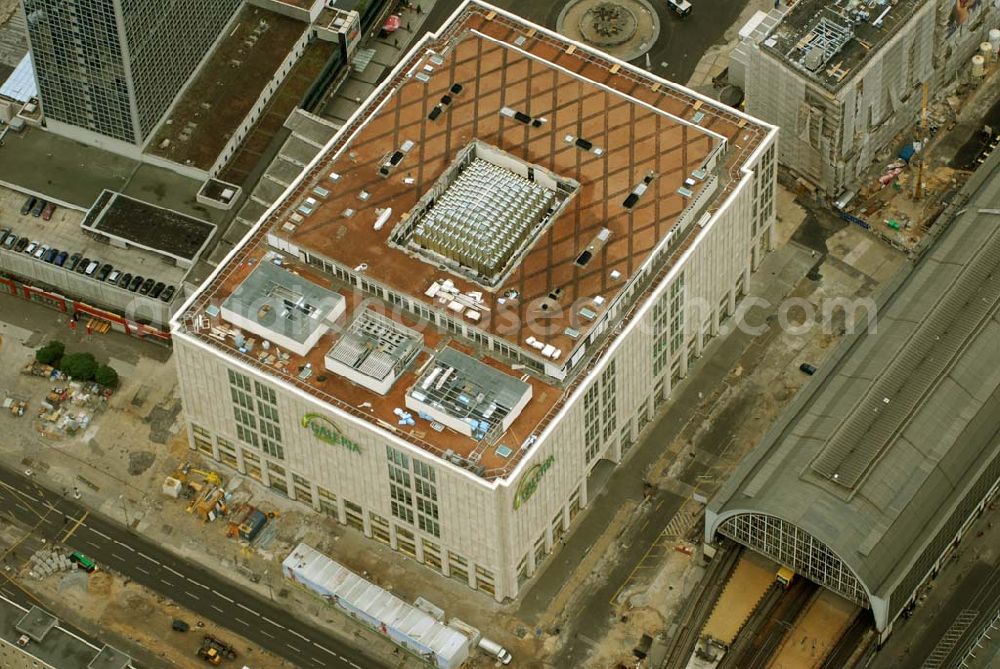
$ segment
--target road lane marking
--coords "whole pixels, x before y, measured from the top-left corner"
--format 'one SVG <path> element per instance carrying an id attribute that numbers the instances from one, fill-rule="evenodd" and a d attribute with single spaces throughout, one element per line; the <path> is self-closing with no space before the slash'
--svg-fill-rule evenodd
<path id="1" fill-rule="evenodd" d="M 191 583 L 200 587 L 206 590 L 210 590 L 211 589 L 207 586 L 187 576 L 187 580 Z"/>
<path id="2" fill-rule="evenodd" d="M 260 633 L 265 635 L 272 639 L 276 638 L 271 634 L 265 630 L 262 629 L 257 631 L 261 632 Z"/>
<path id="3" fill-rule="evenodd" d="M 297 653 L 301 653 L 301 650 L 292 645 L 288 643 L 284 644 L 292 650 Z"/>
<path id="4" fill-rule="evenodd" d="M 241 603 L 237 603 L 237 606 L 256 616 L 260 617 L 260 614 L 254 610 L 248 607 Z"/>
<path id="5" fill-rule="evenodd" d="M 165 580 L 164 579 L 160 579 L 160 582 L 169 587 L 174 587 L 172 584 Z"/>
<path id="6" fill-rule="evenodd" d="M 27 498 L 33 501 L 39 501 L 38 499 L 23 491 L 8 484 L 4 482 L 0 481 L 0 485 L 8 489 L 17 494 Z"/>
<path id="7" fill-rule="evenodd" d="M 232 618 L 237 622 L 245 626 L 249 626 L 249 624 L 245 621 L 237 617 Z"/>
<path id="8" fill-rule="evenodd" d="M 100 550 L 100 546 L 94 542 L 88 541 L 83 542 L 95 548 L 96 549 Z"/>
<path id="9" fill-rule="evenodd" d="M 303 640 L 309 643 L 309 639 L 300 633 L 293 629 L 289 628 L 288 631 Z"/>
<path id="10" fill-rule="evenodd" d="M 340 658 L 341 656 L 333 651 L 327 648 L 316 642 L 313 642 L 313 645 L 317 648 L 333 656 Z"/>
<path id="11" fill-rule="evenodd" d="M 150 572 L 143 568 L 139 566 L 136 566 L 136 569 L 141 572 L 147 575 L 150 575 Z"/>
<path id="12" fill-rule="evenodd" d="M 285 629 L 282 625 L 264 616 L 261 616 L 262 620 L 263 620 L 270 623 L 275 626 L 282 629 Z"/>
<path id="13" fill-rule="evenodd" d="M 111 541 L 113 538 L 104 533 L 96 529 L 91 526 L 84 524 L 89 530 L 105 539 L 106 540 Z"/>
<path id="14" fill-rule="evenodd" d="M 110 555 L 115 558 L 121 561 L 125 562 L 125 558 L 122 557 L 114 553 L 111 553 Z"/>
<path id="15" fill-rule="evenodd" d="M 186 595 L 195 600 L 199 600 L 198 596 L 188 591 L 184 591 Z"/>
<path id="16" fill-rule="evenodd" d="M 134 553 L 135 549 L 130 546 L 119 541 L 115 540 L 115 543 L 130 551 Z"/>
<path id="17" fill-rule="evenodd" d="M 139 550 L 138 555 L 155 564 L 160 565 L 160 562 L 149 556 L 140 551 Z"/>
<path id="18" fill-rule="evenodd" d="M 167 565 L 164 565 L 164 568 L 181 578 L 186 578 L 183 574 L 174 569 Z"/>
<path id="19" fill-rule="evenodd" d="M 220 608 L 217 606 L 213 604 L 212 606 L 211 604 L 211 608 L 215 610 L 221 614 L 224 614 L 224 611 Z"/>
<path id="20" fill-rule="evenodd" d="M 216 590 L 212 590 L 213 594 L 214 594 L 230 603 L 234 603 L 234 600 L 221 593 L 220 593 Z"/>
<path id="21" fill-rule="evenodd" d="M 89 516 L 89 510 L 87 510 L 76 522 L 67 532 L 60 541 L 60 543 L 66 543 L 71 536 L 76 532 L 83 523 L 85 519 Z"/>

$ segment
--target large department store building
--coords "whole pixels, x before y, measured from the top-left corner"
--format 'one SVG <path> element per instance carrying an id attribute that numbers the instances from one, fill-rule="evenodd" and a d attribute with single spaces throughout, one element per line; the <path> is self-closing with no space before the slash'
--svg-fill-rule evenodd
<path id="1" fill-rule="evenodd" d="M 438 31 L 422 39 L 174 319 L 173 336 L 192 448 L 499 600 L 516 597 L 628 449 L 748 288 L 749 277 L 770 245 L 774 216 L 776 128 L 488 5 L 469 0 Z"/>

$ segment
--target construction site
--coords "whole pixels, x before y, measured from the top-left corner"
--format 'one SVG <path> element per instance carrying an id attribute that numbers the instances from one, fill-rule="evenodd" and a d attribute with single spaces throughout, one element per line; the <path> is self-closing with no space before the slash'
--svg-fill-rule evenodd
<path id="1" fill-rule="evenodd" d="M 271 544 L 276 532 L 273 521 L 281 515 L 278 509 L 263 510 L 252 504 L 253 494 L 249 489 L 240 486 L 239 478 L 226 482 L 221 474 L 213 470 L 199 469 L 190 462 L 186 462 L 163 481 L 162 494 L 169 498 L 176 499 L 186 512 L 202 523 L 217 523 L 224 527 L 218 531 L 226 537 L 238 542 L 243 552 L 250 553 L 258 547 L 265 551 Z"/>

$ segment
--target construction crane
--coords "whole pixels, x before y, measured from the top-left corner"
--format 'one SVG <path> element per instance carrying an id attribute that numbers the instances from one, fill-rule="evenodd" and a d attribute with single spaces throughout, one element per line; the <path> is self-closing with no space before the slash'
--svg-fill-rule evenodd
<path id="1" fill-rule="evenodd" d="M 201 475 L 209 485 L 218 486 L 222 486 L 222 477 L 217 472 L 201 470 L 192 468 L 188 471 Z"/>
<path id="2" fill-rule="evenodd" d="M 185 476 L 181 477 L 177 477 L 183 479 L 192 473 L 200 475 L 208 485 L 221 486 L 223 481 L 221 475 L 216 472 L 203 470 L 195 468 L 190 462 L 186 462 L 180 469 L 180 472 Z"/>
<path id="3" fill-rule="evenodd" d="M 927 117 L 928 97 L 928 83 L 924 82 L 922 88 L 922 97 L 920 121 L 921 138 L 923 145 L 921 148 L 921 155 L 918 156 L 917 174 L 914 183 L 914 189 L 913 196 L 914 200 L 918 200 L 922 197 L 923 191 L 923 175 L 924 165 L 926 161 L 928 148 L 928 139 L 927 135 L 928 123 Z"/>

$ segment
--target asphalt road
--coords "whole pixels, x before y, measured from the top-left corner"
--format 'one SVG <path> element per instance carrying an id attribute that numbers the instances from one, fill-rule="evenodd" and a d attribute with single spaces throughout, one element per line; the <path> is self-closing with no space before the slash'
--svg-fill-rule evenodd
<path id="1" fill-rule="evenodd" d="M 983 631 L 995 618 L 1000 608 L 1000 565 L 990 565 L 979 561 L 971 567 L 965 577 L 961 580 L 931 624 L 931 628 L 916 641 L 910 654 L 914 659 L 922 659 L 925 669 L 937 669 L 959 667 L 963 660 Z"/>
<path id="2" fill-rule="evenodd" d="M 724 33 L 737 19 L 750 0 L 698 0 L 691 15 L 682 19 L 668 9 L 664 0 L 650 0 L 660 19 L 660 35 L 648 54 L 652 73 L 672 81 L 684 83 L 690 79 L 700 59 L 711 45 L 722 43 Z M 532 2 L 521 0 L 490 0 L 492 4 L 517 14 L 528 20 L 554 30 L 559 14 L 567 4 L 567 0 L 536 0 Z M 458 6 L 460 0 L 436 0 L 425 25 L 425 30 L 436 30 Z M 645 55 L 630 62 L 645 68 Z M 418 5 L 420 0 L 410 0 Z"/>
<path id="3" fill-rule="evenodd" d="M 300 668 L 369 669 L 384 665 L 315 626 L 289 616 L 278 603 L 265 600 L 232 584 L 197 565 L 191 564 L 135 533 L 90 511 L 74 500 L 42 487 L 24 475 L 0 467 L 0 511 L 35 529 L 35 534 L 78 550 L 95 559 L 101 568 L 119 573 L 193 611 L 199 615 L 256 642 L 260 646 Z"/>

